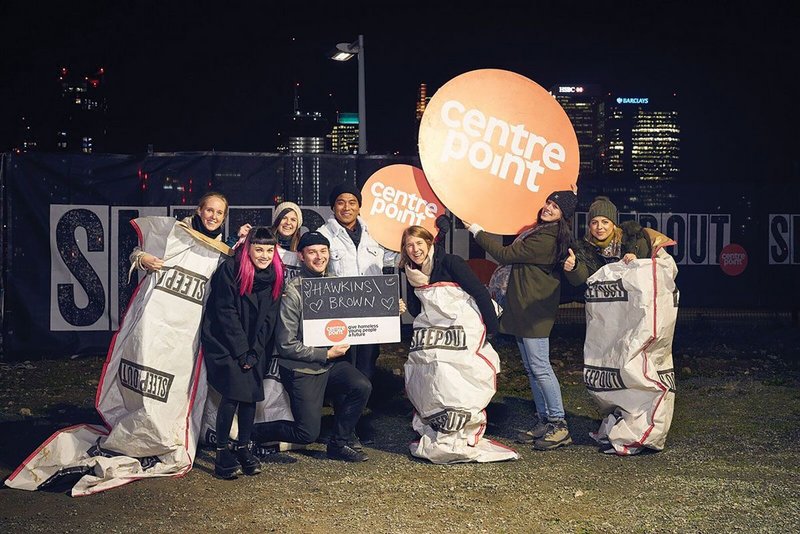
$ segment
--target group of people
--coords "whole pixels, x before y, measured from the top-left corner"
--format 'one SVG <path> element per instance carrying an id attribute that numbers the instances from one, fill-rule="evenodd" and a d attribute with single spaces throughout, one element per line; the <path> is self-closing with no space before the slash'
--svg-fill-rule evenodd
<path id="1" fill-rule="evenodd" d="M 222 263 L 212 277 L 201 328 L 201 340 L 209 384 L 221 395 L 215 427 L 217 445 L 215 476 L 232 479 L 241 472 L 248 475 L 258 474 L 261 468 L 249 445 L 254 436 L 258 442 L 280 441 L 301 444 L 312 443 L 319 437 L 324 399 L 330 399 L 334 409 L 335 421 L 327 449 L 328 458 L 352 462 L 366 461 L 367 457 L 356 431 L 356 426 L 370 396 L 379 346 L 338 344 L 328 348 L 307 346 L 303 341 L 300 288 L 301 277 L 381 275 L 385 264 L 393 267 L 396 254 L 382 248 L 369 234 L 365 223 L 359 216 L 361 193 L 354 187 L 342 183 L 331 192 L 330 201 L 334 216 L 319 230 L 301 234 L 302 210 L 290 201 L 276 206 L 272 227 L 254 227 L 246 223 L 229 242 L 235 248 L 235 255 Z M 256 403 L 264 399 L 263 381 L 269 360 L 277 357 L 281 381 L 289 396 L 293 421 L 274 421 L 255 425 Z M 202 198 L 195 214 L 183 221 L 210 239 L 222 240 L 221 230 L 228 207 L 227 199 L 219 193 L 209 193 Z M 152 272 L 162 268 L 164 261 L 138 248 L 131 255 L 132 266 Z M 235 415 L 238 425 L 238 435 L 234 445 L 229 438 Z M 405 312 L 405 304 L 401 302 L 400 313 Z M 366 426 L 366 439 L 372 438 Z"/>
<path id="2" fill-rule="evenodd" d="M 213 274 L 201 328 L 201 340 L 209 384 L 222 396 L 216 422 L 215 475 L 222 478 L 258 474 L 262 467 L 249 446 L 252 439 L 259 443 L 279 441 L 300 444 L 312 443 L 319 438 L 324 400 L 329 398 L 334 410 L 334 422 L 327 448 L 328 458 L 352 462 L 366 461 L 362 442 L 372 438 L 369 426 L 355 430 L 370 397 L 379 345 L 315 347 L 303 343 L 301 277 L 382 275 L 384 267 L 395 267 L 399 255 L 382 247 L 370 235 L 366 224 L 359 214 L 362 193 L 353 186 L 342 184 L 334 188 L 329 198 L 333 216 L 319 230 L 302 233 L 302 210 L 290 201 L 277 205 L 272 227 L 242 226 L 235 237 L 235 255 L 222 263 Z M 429 230 L 417 225 L 402 232 L 399 263 L 408 283 L 408 310 L 413 317 L 421 312 L 415 289 L 438 283 L 451 283 L 463 289 L 465 298 L 473 298 L 488 335 L 498 332 L 515 336 L 537 409 L 533 426 L 517 438 L 541 451 L 571 444 L 559 383 L 549 359 L 549 338 L 560 299 L 560 271 L 574 285 L 580 285 L 606 262 L 649 257 L 650 249 L 645 235 L 635 222 L 619 226 L 616 207 L 606 197 L 598 197 L 590 206 L 588 232 L 576 245 L 568 222 L 577 206 L 577 196 L 571 191 L 552 192 L 530 226 L 504 247 L 477 225 L 462 220 L 479 244 L 501 264 L 487 289 L 460 256 L 445 253 Z M 255 424 L 256 403 L 264 399 L 263 381 L 270 358 L 277 358 L 281 382 L 288 393 L 293 419 Z M 223 195 L 210 192 L 201 199 L 196 214 L 183 221 L 211 239 L 222 240 L 221 229 L 229 204 Z M 164 261 L 138 248 L 130 255 L 133 266 L 150 271 L 161 270 Z M 235 415 L 238 423 L 238 436 L 234 445 L 229 437 Z M 503 308 L 499 317 L 492 298 Z"/>

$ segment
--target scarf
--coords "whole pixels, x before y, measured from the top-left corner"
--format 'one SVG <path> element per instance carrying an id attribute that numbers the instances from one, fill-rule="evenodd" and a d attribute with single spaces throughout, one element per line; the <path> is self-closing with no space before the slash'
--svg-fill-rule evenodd
<path id="1" fill-rule="evenodd" d="M 622 258 L 622 230 L 616 225 L 613 230 L 605 240 L 600 241 L 590 234 L 586 235 L 586 240 L 591 244 L 598 249 L 598 253 L 605 258 Z"/>
<path id="2" fill-rule="evenodd" d="M 292 236 L 283 236 L 282 234 L 278 233 L 276 228 L 275 231 L 278 243 L 278 245 L 286 251 L 290 251 L 291 249 Z"/>
<path id="3" fill-rule="evenodd" d="M 275 282 L 276 276 L 273 262 L 267 268 L 260 270 L 255 270 L 252 291 L 254 293 L 259 293 L 265 290 L 270 290 Z"/>
<path id="4" fill-rule="evenodd" d="M 356 248 L 358 248 L 362 234 L 362 228 L 360 222 L 356 221 L 355 227 L 351 230 L 346 227 L 340 223 L 339 223 L 345 230 L 351 239 L 354 244 Z"/>
<path id="5" fill-rule="evenodd" d="M 428 255 L 418 270 L 412 267 L 413 262 L 409 262 L 405 267 L 406 276 L 412 287 L 419 287 L 427 285 L 430 283 L 430 277 L 433 267 L 434 247 L 431 245 Z"/>
<path id="6" fill-rule="evenodd" d="M 196 213 L 192 217 L 191 225 L 194 230 L 212 239 L 217 239 L 221 235 L 222 231 L 222 225 L 215 230 L 211 231 L 206 228 L 202 221 L 201 217 Z"/>

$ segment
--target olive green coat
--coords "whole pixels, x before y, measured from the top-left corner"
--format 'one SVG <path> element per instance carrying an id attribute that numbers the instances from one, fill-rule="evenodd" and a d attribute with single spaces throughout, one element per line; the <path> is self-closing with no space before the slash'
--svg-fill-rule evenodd
<path id="1" fill-rule="evenodd" d="M 532 338 L 548 338 L 554 323 L 560 300 L 560 281 L 555 254 L 558 228 L 557 224 L 547 224 L 523 239 L 506 246 L 497 243 L 484 231 L 479 232 L 475 238 L 477 243 L 502 265 L 512 264 L 506 296 L 506 306 L 500 318 L 499 332 L 519 337 Z"/>

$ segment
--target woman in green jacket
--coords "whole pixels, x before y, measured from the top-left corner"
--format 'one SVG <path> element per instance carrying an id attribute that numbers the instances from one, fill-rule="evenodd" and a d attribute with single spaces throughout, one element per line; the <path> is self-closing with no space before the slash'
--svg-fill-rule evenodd
<path id="1" fill-rule="evenodd" d="M 597 196 L 590 206 L 588 214 L 588 228 L 584 239 L 577 244 L 575 253 L 570 249 L 563 268 L 567 279 L 573 286 L 579 286 L 606 264 L 621 261 L 627 264 L 636 259 L 651 257 L 652 251 L 651 241 L 637 221 L 628 221 L 618 226 L 618 212 L 616 206 L 606 196 Z"/>
<path id="2" fill-rule="evenodd" d="M 530 385 L 537 412 L 537 422 L 532 429 L 519 435 L 519 441 L 530 443 L 538 450 L 548 450 L 573 443 L 566 423 L 560 386 L 549 359 L 549 337 L 560 301 L 559 263 L 565 257 L 572 240 L 570 226 L 567 221 L 574 213 L 578 197 L 571 191 L 557 191 L 548 196 L 544 207 L 539 210 L 535 226 L 520 233 L 511 245 L 503 246 L 498 243 L 478 225 L 465 223 L 479 245 L 496 259 L 508 272 L 508 281 L 503 302 L 504 310 L 500 318 L 499 332 L 515 336 Z"/>

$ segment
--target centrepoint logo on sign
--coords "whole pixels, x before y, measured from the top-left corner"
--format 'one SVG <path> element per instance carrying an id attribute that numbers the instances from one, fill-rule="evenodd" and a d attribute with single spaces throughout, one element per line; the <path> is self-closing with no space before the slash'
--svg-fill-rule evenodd
<path id="1" fill-rule="evenodd" d="M 723 248 L 720 254 L 719 261 L 720 267 L 724 273 L 730 276 L 738 276 L 745 270 L 748 260 L 747 254 L 744 248 L 737 244 L 731 243 Z"/>
<path id="2" fill-rule="evenodd" d="M 422 225 L 426 219 L 436 219 L 438 212 L 438 206 L 432 202 L 427 202 L 416 194 L 399 190 L 378 181 L 371 184 L 370 191 L 375 198 L 369 212 L 371 216 L 381 214 L 405 224 L 412 225 Z"/>
<path id="3" fill-rule="evenodd" d="M 330 320 L 325 326 L 325 336 L 332 342 L 336 343 L 344 340 L 348 333 L 348 329 L 345 323 L 340 320 Z"/>
<path id="4" fill-rule="evenodd" d="M 419 139 L 419 153 L 425 176 L 436 197 L 458 218 L 481 225 L 487 232 L 511 236 L 532 223 L 551 192 L 576 188 L 580 159 L 577 137 L 567 114 L 552 94 L 528 78 L 512 72 L 496 69 L 482 69 L 460 75 L 443 85 L 431 99 L 420 122 Z"/>
<path id="5" fill-rule="evenodd" d="M 645 97 L 644 98 L 640 97 L 633 98 L 627 97 L 619 97 L 615 100 L 620 104 L 649 104 L 649 98 Z"/>
<path id="6" fill-rule="evenodd" d="M 361 191 L 363 200 L 361 214 L 368 226 L 370 235 L 385 248 L 396 251 L 400 250 L 400 237 L 405 229 L 412 225 L 422 226 L 435 235 L 437 231 L 435 221 L 438 216 L 444 214 L 445 209 L 433 191 L 422 170 L 409 165 L 395 164 L 378 169 L 364 184 Z"/>
<path id="7" fill-rule="evenodd" d="M 537 177 L 549 170 L 559 170 L 566 157 L 565 147 L 556 142 L 550 142 L 543 137 L 525 129 L 525 124 L 512 124 L 500 118 L 486 115 L 477 109 L 468 109 L 458 100 L 449 100 L 442 106 L 441 117 L 444 124 L 449 127 L 441 159 L 442 163 L 452 159 L 460 160 L 466 157 L 473 168 L 480 170 L 488 169 L 489 173 L 502 179 L 512 178 L 514 185 L 523 184 L 532 192 L 538 192 L 539 186 L 536 182 Z"/>

